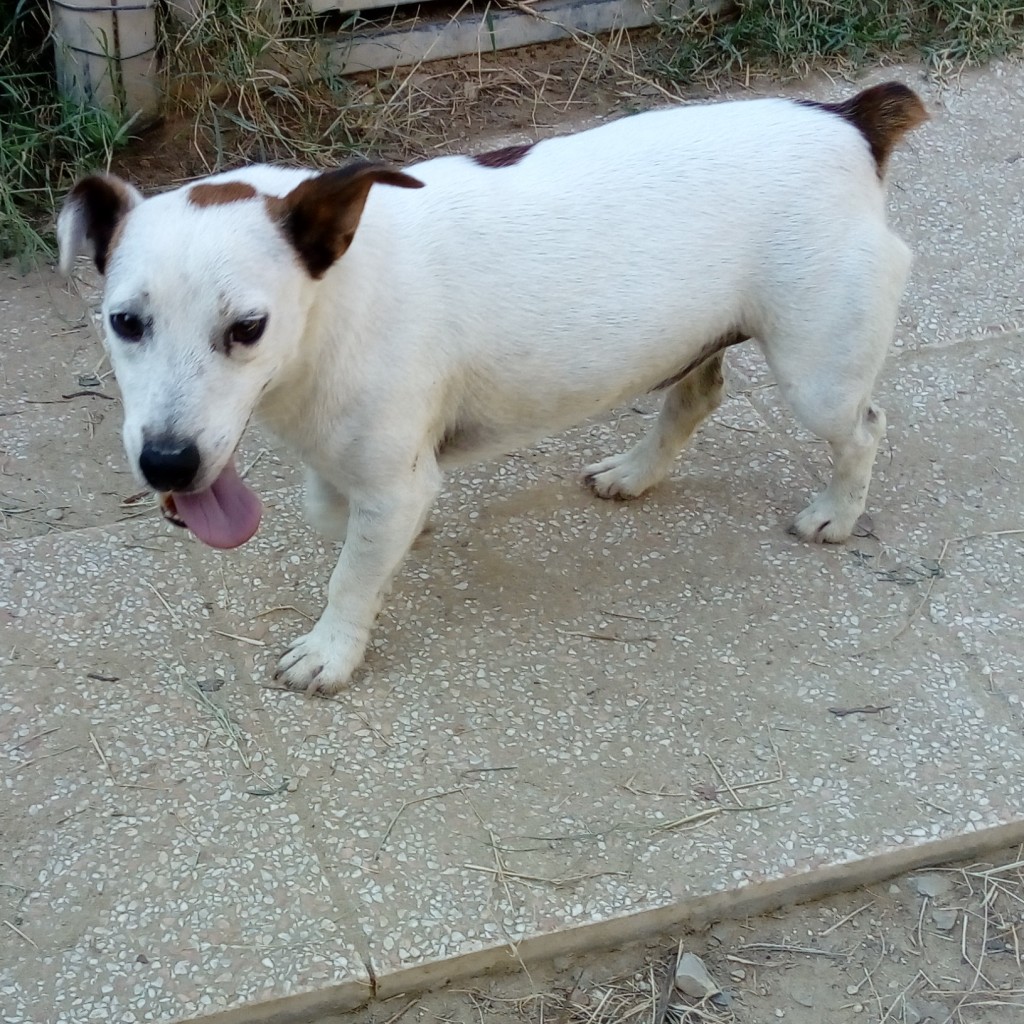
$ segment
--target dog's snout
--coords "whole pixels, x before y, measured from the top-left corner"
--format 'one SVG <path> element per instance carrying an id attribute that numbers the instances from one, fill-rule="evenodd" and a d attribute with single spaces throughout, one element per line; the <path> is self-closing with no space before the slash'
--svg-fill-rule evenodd
<path id="1" fill-rule="evenodd" d="M 187 489 L 192 483 L 200 467 L 201 459 L 198 447 L 193 442 L 185 442 L 172 438 L 163 438 L 153 441 L 145 441 L 139 459 L 140 469 L 147 482 L 157 491 L 178 491 Z"/>

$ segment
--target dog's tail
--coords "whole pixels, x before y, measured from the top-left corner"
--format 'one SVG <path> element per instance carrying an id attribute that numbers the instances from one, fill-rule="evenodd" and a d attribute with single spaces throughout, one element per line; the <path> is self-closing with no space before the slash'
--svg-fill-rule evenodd
<path id="1" fill-rule="evenodd" d="M 902 83 L 889 82 L 868 88 L 842 103 L 828 104 L 814 104 L 843 118 L 857 128 L 868 142 L 880 176 L 883 174 L 890 154 L 904 135 L 929 119 L 925 106 L 916 93 Z"/>

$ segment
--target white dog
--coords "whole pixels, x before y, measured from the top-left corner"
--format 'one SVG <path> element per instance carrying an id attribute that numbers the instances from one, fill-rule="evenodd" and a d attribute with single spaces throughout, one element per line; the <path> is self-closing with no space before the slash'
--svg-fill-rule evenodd
<path id="1" fill-rule="evenodd" d="M 166 510 L 215 548 L 242 545 L 259 527 L 260 502 L 235 471 L 234 454 L 252 413 L 292 447 L 308 468 L 307 510 L 328 536 L 345 539 L 319 622 L 283 655 L 276 675 L 289 687 L 333 693 L 346 684 L 360 662 L 389 584 L 429 513 L 447 467 L 502 453 L 602 412 L 641 392 L 665 391 L 663 411 L 639 445 L 585 469 L 586 480 L 601 497 L 631 498 L 658 484 L 698 425 L 721 402 L 723 348 L 755 337 L 799 421 L 832 446 L 831 484 L 795 519 L 794 532 L 810 540 L 842 542 L 863 510 L 885 417 L 870 397 L 892 335 L 911 255 L 885 224 L 883 174 L 889 153 L 903 135 L 928 117 L 917 95 L 891 82 L 834 105 L 771 99 L 669 109 L 632 116 L 579 134 L 484 154 L 435 158 L 403 172 L 365 161 L 327 173 L 255 165 L 146 199 L 117 177 L 96 174 L 77 183 L 58 219 L 61 267 L 87 253 L 105 275 L 104 332 L 125 405 L 124 444 L 133 470 L 163 497 Z"/>

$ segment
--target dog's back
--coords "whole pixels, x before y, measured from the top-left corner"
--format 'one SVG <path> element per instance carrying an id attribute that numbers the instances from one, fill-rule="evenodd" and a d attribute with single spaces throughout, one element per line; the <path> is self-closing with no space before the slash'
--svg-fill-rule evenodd
<path id="1" fill-rule="evenodd" d="M 466 421 L 487 420 L 498 447 L 564 426 L 669 378 L 718 338 L 737 331 L 769 341 L 776 331 L 781 303 L 793 304 L 801 294 L 841 289 L 852 242 L 884 276 L 906 253 L 886 228 L 881 170 L 902 125 L 910 126 L 921 103 L 909 89 L 904 97 L 890 95 L 890 116 L 876 116 L 880 106 L 866 101 L 842 109 L 771 99 L 667 109 L 636 115 L 584 132 L 473 157 L 450 155 L 408 169 L 428 186 L 415 194 L 382 188 L 371 193 L 361 230 L 345 260 L 380 266 L 381 291 L 417 296 L 409 305 L 375 304 L 385 333 L 431 335 L 432 358 L 459 368 L 459 403 Z M 379 251 L 380 240 L 401 236 L 401 250 Z M 629 372 L 623 372 L 622 352 L 630 351 Z M 889 95 L 905 87 L 876 87 Z"/>

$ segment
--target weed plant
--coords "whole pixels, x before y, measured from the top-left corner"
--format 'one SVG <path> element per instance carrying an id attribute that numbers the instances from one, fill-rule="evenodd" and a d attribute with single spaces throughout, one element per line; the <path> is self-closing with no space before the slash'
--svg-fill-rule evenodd
<path id="1" fill-rule="evenodd" d="M 0 0 L 0 258 L 17 257 L 23 264 L 52 253 L 50 229 L 55 204 L 83 169 L 107 165 L 114 150 L 126 142 L 127 129 L 115 116 L 103 111 L 77 106 L 57 97 L 52 47 L 49 43 L 46 6 L 27 0 Z"/>
<path id="2" fill-rule="evenodd" d="M 1024 3 L 1007 0 L 741 0 L 710 14 L 696 6 L 663 24 L 661 36 L 663 48 L 655 60 L 658 72 L 673 81 L 689 84 L 733 76 L 764 74 L 803 76 L 818 66 L 849 72 L 869 63 L 905 56 L 919 58 L 932 73 L 946 78 L 968 67 L 999 57 L 1024 52 Z"/>
<path id="3" fill-rule="evenodd" d="M 325 57 L 325 22 L 301 11 L 301 3 L 284 7 L 276 0 L 205 0 L 192 19 L 165 22 L 164 50 L 169 71 L 170 111 L 192 122 L 194 145 L 207 170 L 214 171 L 246 161 L 283 161 L 317 165 L 337 162 L 354 149 L 361 135 L 362 114 L 351 82 L 334 73 Z"/>

